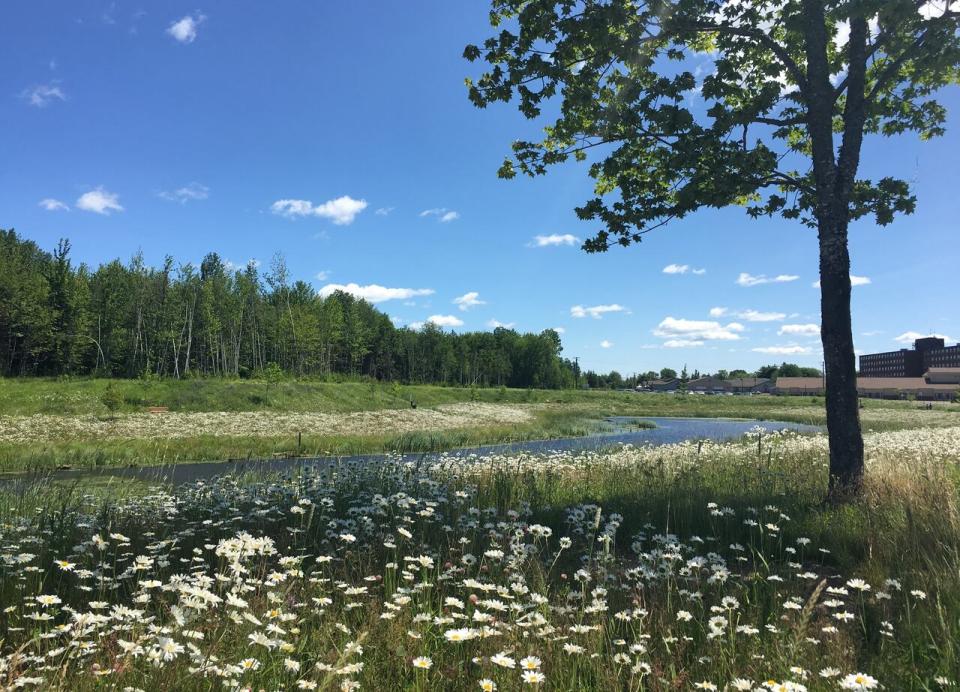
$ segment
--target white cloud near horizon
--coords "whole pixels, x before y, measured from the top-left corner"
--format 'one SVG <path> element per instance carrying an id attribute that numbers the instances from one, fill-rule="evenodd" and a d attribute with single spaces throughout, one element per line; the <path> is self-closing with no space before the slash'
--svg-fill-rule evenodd
<path id="1" fill-rule="evenodd" d="M 395 288 L 385 287 L 377 284 L 359 285 L 355 283 L 341 284 L 330 283 L 318 289 L 318 296 L 325 298 L 337 291 L 345 292 L 374 304 L 392 300 L 407 300 L 413 297 L 433 295 L 435 291 L 433 289 L 425 288 L 416 289 L 412 288 Z"/>
<path id="2" fill-rule="evenodd" d="M 161 191 L 157 193 L 159 197 L 168 201 L 176 202 L 181 204 L 185 204 L 190 201 L 206 200 L 209 196 L 210 189 L 206 186 L 196 182 L 192 182 L 187 185 L 171 191 Z"/>
<path id="3" fill-rule="evenodd" d="M 605 339 L 600 342 L 600 347 L 606 349 L 607 349 L 611 348 L 614 344 L 608 340 Z"/>
<path id="4" fill-rule="evenodd" d="M 680 340 L 689 342 L 715 340 L 737 340 L 741 338 L 739 333 L 745 329 L 741 324 L 734 322 L 723 325 L 716 321 L 690 320 L 668 316 L 653 330 L 653 335 L 673 341 Z"/>
<path id="5" fill-rule="evenodd" d="M 170 24 L 165 32 L 179 42 L 185 44 L 191 43 L 197 38 L 197 30 L 199 26 L 206 18 L 202 13 L 195 15 L 188 15 Z"/>
<path id="6" fill-rule="evenodd" d="M 792 345 L 790 346 L 779 346 L 757 347 L 752 349 L 753 352 L 775 355 L 802 355 L 811 354 L 812 348 L 796 345 Z"/>
<path id="7" fill-rule="evenodd" d="M 79 209 L 92 212 L 103 215 L 109 215 L 113 211 L 124 211 L 124 208 L 120 205 L 118 195 L 105 190 L 102 186 L 98 187 L 81 195 L 74 205 Z"/>
<path id="8" fill-rule="evenodd" d="M 872 283 L 872 281 L 869 277 L 861 276 L 856 276 L 850 273 L 851 286 L 855 287 L 856 286 L 867 285 Z M 813 283 L 811 287 L 817 288 L 821 288 L 821 283 L 819 279 Z"/>
<path id="9" fill-rule="evenodd" d="M 782 325 L 778 331 L 778 335 L 789 335 L 812 336 L 810 337 L 820 336 L 820 325 L 811 323 L 806 324 L 788 324 Z"/>
<path id="10" fill-rule="evenodd" d="M 548 235 L 536 235 L 531 244 L 532 247 L 571 246 L 580 242 L 579 238 L 571 234 L 552 234 Z"/>
<path id="11" fill-rule="evenodd" d="M 47 211 L 69 211 L 70 207 L 62 201 L 52 198 L 44 198 L 37 204 Z"/>
<path id="12" fill-rule="evenodd" d="M 452 303 L 456 304 L 461 311 L 466 311 L 473 307 L 480 305 L 485 305 L 487 302 L 479 299 L 479 293 L 474 290 L 454 299 Z"/>
<path id="13" fill-rule="evenodd" d="M 741 286 L 748 287 L 772 283 L 785 283 L 797 280 L 800 277 L 796 275 L 782 274 L 772 277 L 761 275 L 754 276 L 746 272 L 741 272 L 737 278 L 736 283 Z"/>
<path id="14" fill-rule="evenodd" d="M 22 91 L 20 96 L 31 105 L 39 108 L 43 108 L 57 100 L 66 102 L 67 98 L 65 93 L 55 81 L 47 84 L 41 84 L 35 85 Z"/>
<path id="15" fill-rule="evenodd" d="M 490 319 L 486 324 L 487 327 L 491 329 L 503 328 L 506 329 L 513 329 L 515 325 L 515 322 L 503 323 L 498 320 L 494 319 Z"/>
<path id="16" fill-rule="evenodd" d="M 604 314 L 622 312 L 626 311 L 626 308 L 618 304 L 610 304 L 608 305 L 601 305 L 586 307 L 579 305 L 572 306 L 570 310 L 571 316 L 575 318 L 583 318 L 589 315 L 595 319 L 601 319 Z"/>
<path id="17" fill-rule="evenodd" d="M 901 334 L 893 339 L 895 342 L 908 345 L 912 345 L 915 340 L 923 338 L 932 337 L 942 338 L 946 342 L 953 342 L 958 340 L 946 335 L 937 333 L 922 333 L 914 331 L 908 331 Z"/>
<path id="18" fill-rule="evenodd" d="M 663 348 L 682 348 L 703 346 L 705 342 L 701 340 L 679 339 L 670 339 L 662 343 Z"/>
<path id="19" fill-rule="evenodd" d="M 426 322 L 434 324 L 440 327 L 458 327 L 464 325 L 464 321 L 453 315 L 433 315 L 427 318 Z"/>
<path id="20" fill-rule="evenodd" d="M 347 194 L 319 205 L 314 205 L 310 200 L 284 199 L 274 202 L 271 206 L 271 211 L 275 214 L 292 219 L 300 217 L 314 216 L 331 220 L 336 225 L 350 225 L 355 219 L 368 205 L 364 199 L 357 200 Z"/>

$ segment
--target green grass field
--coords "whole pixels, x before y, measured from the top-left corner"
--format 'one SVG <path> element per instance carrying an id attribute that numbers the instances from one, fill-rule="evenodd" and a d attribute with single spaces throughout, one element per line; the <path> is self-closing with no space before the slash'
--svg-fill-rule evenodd
<path id="1" fill-rule="evenodd" d="M 388 451 L 436 451 L 483 444 L 584 435 L 596 427 L 597 420 L 610 415 L 724 417 L 779 420 L 812 424 L 824 424 L 823 399 L 807 397 L 673 395 L 610 391 L 571 391 L 464 388 L 345 382 L 286 381 L 270 386 L 258 381 L 194 380 L 0 379 L 0 427 L 16 422 L 36 430 L 37 438 L 7 439 L 0 428 L 0 469 L 6 472 L 63 467 L 86 468 L 120 465 L 153 465 L 205 460 L 239 459 L 285 455 L 343 455 Z M 334 433 L 320 427 L 288 432 L 265 434 L 233 433 L 226 435 L 199 425 L 175 437 L 152 432 L 147 418 L 142 432 L 125 436 L 96 437 L 79 434 L 43 437 L 42 432 L 65 420 L 82 419 L 105 424 L 140 416 L 151 406 L 167 407 L 171 414 L 183 414 L 188 426 L 191 414 L 210 412 L 256 413 L 266 420 L 289 413 L 316 413 L 350 415 L 367 412 L 410 412 L 413 401 L 421 412 L 455 404 L 492 404 L 515 408 L 528 418 L 522 422 L 496 423 L 466 420 L 458 427 L 438 429 L 425 424 L 414 430 L 364 429 Z M 914 402 L 865 401 L 862 414 L 865 430 L 888 430 L 909 427 L 949 427 L 960 422 L 960 406 L 944 403 L 929 411 Z M 115 394 L 113 412 L 103 403 L 108 386 Z"/>

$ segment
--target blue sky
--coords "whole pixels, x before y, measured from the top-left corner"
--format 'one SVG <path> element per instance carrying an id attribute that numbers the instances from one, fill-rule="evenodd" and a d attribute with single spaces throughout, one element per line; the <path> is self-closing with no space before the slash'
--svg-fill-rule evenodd
<path id="1" fill-rule="evenodd" d="M 404 325 L 434 319 L 461 331 L 512 323 L 519 331 L 562 327 L 565 353 L 590 368 L 628 373 L 663 367 L 746 368 L 787 360 L 819 367 L 816 233 L 790 221 L 749 219 L 740 209 L 706 211 L 651 234 L 640 245 L 589 256 L 577 247 L 596 227 L 577 220 L 572 208 L 590 196 L 591 184 L 582 165 L 564 166 L 537 180 L 499 181 L 495 173 L 513 138 L 536 135 L 536 127 L 507 106 L 476 110 L 467 100 L 463 80 L 480 69 L 460 58 L 464 45 L 486 37 L 488 4 L 476 1 L 358 2 L 49 2 L 7 4 L 0 32 L 4 53 L 0 78 L 0 222 L 51 249 L 63 235 L 73 241 L 75 259 L 93 264 L 142 249 L 149 263 L 160 264 L 165 254 L 196 263 L 210 250 L 238 265 L 283 253 L 292 274 L 322 288 L 348 285 Z M 870 281 L 853 289 L 854 326 L 858 351 L 898 349 L 912 332 L 960 338 L 958 302 L 960 97 L 955 89 L 943 99 L 950 110 L 946 137 L 924 144 L 913 138 L 867 140 L 863 174 L 898 175 L 914 182 L 919 210 L 884 229 L 860 220 L 851 229 L 852 274 Z"/>

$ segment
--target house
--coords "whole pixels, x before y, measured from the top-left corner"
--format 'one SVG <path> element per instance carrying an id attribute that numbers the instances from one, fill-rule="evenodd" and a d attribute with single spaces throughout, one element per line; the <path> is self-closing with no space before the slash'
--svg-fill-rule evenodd
<path id="1" fill-rule="evenodd" d="M 745 378 L 731 378 L 726 381 L 732 391 L 737 394 L 770 393 L 773 389 L 773 382 L 769 378 L 747 377 Z"/>
<path id="2" fill-rule="evenodd" d="M 707 376 L 691 380 L 686 385 L 687 391 L 693 393 L 725 393 L 732 390 L 727 380 L 723 380 L 712 376 Z"/>
<path id="3" fill-rule="evenodd" d="M 949 373 L 934 373 L 930 381 L 925 377 L 857 377 L 857 387 L 859 396 L 866 398 L 935 400 L 948 401 L 953 400 L 960 392 L 960 375 L 956 384 L 938 381 L 944 378 L 954 377 Z M 779 377 L 776 383 L 776 393 L 786 395 L 797 395 L 820 396 L 824 395 L 824 379 L 819 377 Z"/>
<path id="4" fill-rule="evenodd" d="M 924 374 L 924 379 L 930 384 L 960 384 L 960 367 L 930 367 Z"/>
<path id="5" fill-rule="evenodd" d="M 659 379 L 647 381 L 644 385 L 643 389 L 646 391 L 661 392 L 671 392 L 676 391 L 679 387 L 680 381 L 676 378 L 670 378 L 666 379 Z"/>

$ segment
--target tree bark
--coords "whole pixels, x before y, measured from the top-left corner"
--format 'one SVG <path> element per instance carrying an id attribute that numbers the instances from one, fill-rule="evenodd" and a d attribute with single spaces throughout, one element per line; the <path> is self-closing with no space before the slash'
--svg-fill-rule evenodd
<path id="1" fill-rule="evenodd" d="M 829 472 L 830 477 L 829 492 L 836 499 L 856 494 L 861 490 L 863 475 L 863 444 L 859 413 L 859 402 L 850 306 L 851 286 L 846 222 L 841 219 L 822 219 L 819 230 L 821 292 L 821 335 L 824 359 L 826 392 L 826 413 L 830 455 Z"/>

